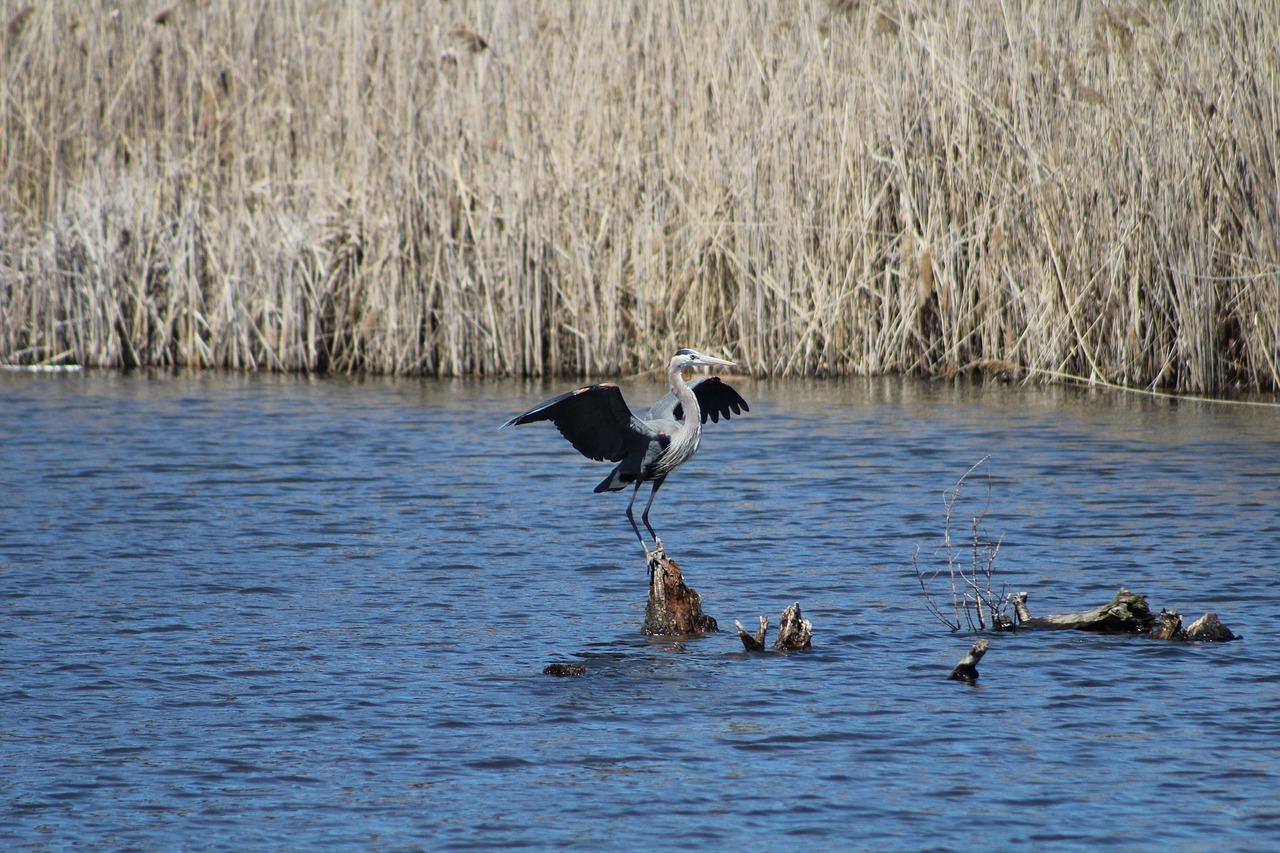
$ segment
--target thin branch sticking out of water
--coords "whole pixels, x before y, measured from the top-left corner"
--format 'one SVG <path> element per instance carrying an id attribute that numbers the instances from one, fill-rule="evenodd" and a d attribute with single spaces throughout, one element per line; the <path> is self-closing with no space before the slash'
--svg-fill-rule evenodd
<path id="1" fill-rule="evenodd" d="M 929 573 L 921 569 L 919 562 L 919 545 L 913 554 L 913 568 L 925 598 L 927 611 L 954 632 L 966 624 L 971 631 L 1005 627 L 1010 621 L 1006 614 L 1007 596 L 1003 588 L 997 593 L 994 589 L 994 564 L 1003 540 L 992 540 L 985 535 L 983 521 L 990 506 L 991 488 L 989 472 L 987 478 L 987 488 L 981 509 L 970 518 L 970 538 L 967 549 L 956 544 L 952 534 L 954 518 L 963 487 L 970 476 L 988 461 L 989 456 L 985 456 L 968 470 L 944 496 L 945 515 L 943 545 L 947 564 L 945 570 L 951 592 L 950 612 L 944 612 L 929 587 L 945 571 L 940 568 Z"/>

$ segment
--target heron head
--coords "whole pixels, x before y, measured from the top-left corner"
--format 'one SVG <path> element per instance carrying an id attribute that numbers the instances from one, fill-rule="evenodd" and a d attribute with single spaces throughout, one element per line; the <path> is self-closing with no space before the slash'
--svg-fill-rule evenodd
<path id="1" fill-rule="evenodd" d="M 671 364 L 672 368 L 678 368 L 682 370 L 689 367 L 705 366 L 736 367 L 735 363 L 703 354 L 690 348 L 681 348 L 674 356 Z"/>

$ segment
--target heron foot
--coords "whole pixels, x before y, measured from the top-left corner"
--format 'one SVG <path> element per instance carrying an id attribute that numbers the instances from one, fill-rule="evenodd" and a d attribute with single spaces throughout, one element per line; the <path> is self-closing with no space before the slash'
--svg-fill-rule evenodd
<path id="1" fill-rule="evenodd" d="M 665 551 L 660 541 L 655 538 L 655 548 L 651 550 L 646 545 L 645 549 L 648 579 L 651 586 L 654 580 L 654 572 L 658 570 L 662 564 L 667 558 Z"/>

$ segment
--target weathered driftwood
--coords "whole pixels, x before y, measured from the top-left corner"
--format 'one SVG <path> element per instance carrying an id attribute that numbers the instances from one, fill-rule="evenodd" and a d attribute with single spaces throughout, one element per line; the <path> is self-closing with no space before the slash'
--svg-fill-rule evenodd
<path id="1" fill-rule="evenodd" d="M 754 634 L 748 632 L 740 621 L 735 620 L 735 624 L 742 642 L 746 651 L 760 652 L 764 651 L 764 645 L 769 623 L 768 617 L 761 615 L 759 619 L 759 627 Z"/>
<path id="2" fill-rule="evenodd" d="M 648 565 L 650 577 L 649 594 L 643 630 L 646 635 L 667 636 L 688 636 L 719 631 L 715 620 L 702 612 L 699 594 L 685 584 L 680 567 L 661 549 L 649 553 Z"/>
<path id="3" fill-rule="evenodd" d="M 1218 621 L 1216 614 L 1208 613 L 1183 630 L 1181 615 L 1175 611 L 1162 610 L 1159 615 L 1152 614 L 1145 597 L 1121 588 L 1109 603 L 1089 611 L 1046 617 L 1033 617 L 1027 605 L 1028 594 L 1023 591 L 1010 597 L 1022 628 L 1072 629 L 1104 633 L 1141 634 L 1154 639 L 1205 642 L 1222 642 L 1239 638 Z"/>
<path id="4" fill-rule="evenodd" d="M 779 626 L 778 635 L 773 648 L 779 651 L 802 651 L 811 649 L 812 631 L 812 624 L 810 620 L 803 619 L 798 601 L 785 609 L 781 616 Z"/>
<path id="5" fill-rule="evenodd" d="M 963 681 L 969 684 L 975 683 L 979 676 L 977 665 L 989 647 L 989 641 L 985 639 L 979 639 L 971 647 L 964 657 L 953 669 L 949 676 L 950 679 Z"/>

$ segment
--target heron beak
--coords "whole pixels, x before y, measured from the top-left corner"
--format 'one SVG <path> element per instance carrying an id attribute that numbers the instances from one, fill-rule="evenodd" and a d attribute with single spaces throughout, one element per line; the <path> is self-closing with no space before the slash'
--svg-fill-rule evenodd
<path id="1" fill-rule="evenodd" d="M 699 354 L 698 364 L 710 366 L 733 367 L 737 367 L 736 363 L 729 361 L 713 357 Z"/>

